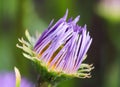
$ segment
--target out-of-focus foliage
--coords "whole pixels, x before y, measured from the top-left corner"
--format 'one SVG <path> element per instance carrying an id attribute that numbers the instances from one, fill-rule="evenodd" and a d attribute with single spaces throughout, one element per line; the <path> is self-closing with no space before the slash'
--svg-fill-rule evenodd
<path id="1" fill-rule="evenodd" d="M 108 20 L 112 22 L 120 22 L 120 0 L 101 0 L 99 4 L 95 6 L 99 7 L 97 9 L 98 14 Z"/>
<path id="2" fill-rule="evenodd" d="M 42 32 L 48 25 L 50 21 L 54 18 L 55 20 L 61 18 L 65 12 L 68 7 L 69 11 L 69 17 L 73 16 L 73 18 L 79 15 L 81 16 L 80 20 L 79 25 L 82 25 L 87 24 L 88 30 L 89 28 L 90 33 L 93 38 L 93 42 L 88 53 L 88 57 L 86 62 L 94 64 L 95 68 L 92 73 L 92 78 L 90 79 L 72 79 L 69 81 L 62 82 L 59 86 L 60 87 L 120 87 L 120 82 L 119 84 L 120 76 L 120 68 L 119 70 L 120 62 L 120 15 L 114 15 L 112 14 L 116 12 L 117 14 L 120 12 L 119 8 L 120 4 L 120 0 L 98 0 L 85 0 L 0 0 L 0 71 L 13 71 L 13 67 L 16 66 L 18 67 L 22 75 L 26 76 L 31 79 L 33 79 L 32 81 L 36 80 L 36 72 L 31 62 L 22 56 L 21 50 L 17 49 L 15 45 L 18 41 L 17 39 L 25 34 L 24 33 L 24 32 L 26 28 L 30 31 L 30 33 L 34 35 L 36 31 Z M 111 6 L 113 2 L 118 1 L 117 4 L 114 4 L 114 8 L 108 7 Z M 110 15 L 105 15 L 107 14 L 106 10 L 110 11 L 107 13 Z M 103 5 L 108 8 L 107 9 L 103 7 Z"/>

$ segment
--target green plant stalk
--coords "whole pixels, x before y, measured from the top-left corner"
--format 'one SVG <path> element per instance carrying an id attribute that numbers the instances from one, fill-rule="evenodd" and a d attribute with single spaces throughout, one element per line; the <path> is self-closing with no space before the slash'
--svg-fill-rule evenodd
<path id="1" fill-rule="evenodd" d="M 38 82 L 36 86 L 37 87 L 56 87 L 57 85 L 58 84 L 53 84 L 49 82 L 44 81 L 40 78 L 42 77 L 39 77 Z"/>

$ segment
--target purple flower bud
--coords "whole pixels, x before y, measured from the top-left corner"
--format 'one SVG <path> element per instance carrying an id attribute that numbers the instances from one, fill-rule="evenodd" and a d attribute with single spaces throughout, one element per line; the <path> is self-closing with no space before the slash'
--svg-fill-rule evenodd
<path id="1" fill-rule="evenodd" d="M 71 17 L 68 21 L 66 21 L 68 13 L 68 11 L 67 9 L 65 16 L 58 20 L 58 21 L 55 25 L 51 26 L 52 24 L 51 22 L 49 26 L 45 31 L 44 31 L 36 43 L 34 47 L 34 50 L 38 57 L 40 61 L 42 61 L 48 69 L 57 72 L 62 72 L 66 74 L 72 74 L 77 73 L 77 72 L 81 65 L 82 61 L 83 61 L 86 54 L 91 44 L 92 40 L 88 32 L 87 31 L 86 25 L 83 27 L 79 26 L 77 23 L 79 20 L 80 16 L 77 16 L 73 21 Z"/>

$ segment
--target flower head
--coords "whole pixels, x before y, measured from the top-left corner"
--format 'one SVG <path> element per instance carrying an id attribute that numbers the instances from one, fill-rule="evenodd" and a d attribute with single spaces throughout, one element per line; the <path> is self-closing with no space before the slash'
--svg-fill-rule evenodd
<path id="1" fill-rule="evenodd" d="M 67 10 L 65 15 L 54 25 L 52 27 L 52 21 L 49 26 L 42 34 L 39 38 L 37 36 L 37 39 L 34 38 L 29 35 L 28 31 L 26 31 L 26 35 L 29 41 L 29 42 L 24 41 L 26 40 L 20 39 L 18 40 L 24 45 L 22 46 L 16 45 L 20 48 L 29 54 L 22 54 L 26 57 L 38 63 L 38 65 L 44 67 L 46 71 L 50 74 L 51 72 L 55 74 L 55 76 L 59 77 L 63 75 L 66 76 L 74 77 L 87 78 L 85 77 L 89 78 L 90 77 L 90 73 L 89 72 L 93 69 L 92 65 L 82 63 L 85 58 L 86 58 L 86 54 L 89 48 L 92 41 L 88 31 L 87 33 L 87 30 L 86 25 L 83 27 L 80 26 L 76 23 L 79 21 L 79 17 L 81 16 L 77 16 L 74 20 L 71 18 L 67 21 L 66 21 L 68 13 L 68 10 Z"/>

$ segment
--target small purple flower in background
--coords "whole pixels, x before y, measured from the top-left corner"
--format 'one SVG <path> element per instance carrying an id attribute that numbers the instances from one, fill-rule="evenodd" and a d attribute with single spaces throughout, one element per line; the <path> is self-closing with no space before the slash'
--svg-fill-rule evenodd
<path id="1" fill-rule="evenodd" d="M 0 73 L 0 87 L 15 87 L 16 82 L 16 78 L 14 73 L 10 73 L 6 72 L 4 73 Z M 35 87 L 31 84 L 33 83 L 30 83 L 27 79 L 23 78 L 22 78 L 21 82 L 21 86 L 19 87 Z"/>

